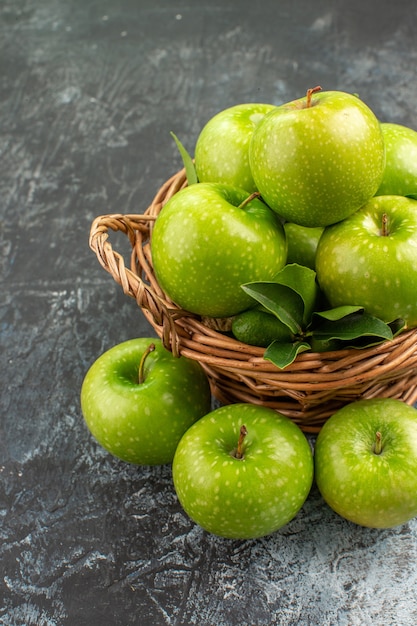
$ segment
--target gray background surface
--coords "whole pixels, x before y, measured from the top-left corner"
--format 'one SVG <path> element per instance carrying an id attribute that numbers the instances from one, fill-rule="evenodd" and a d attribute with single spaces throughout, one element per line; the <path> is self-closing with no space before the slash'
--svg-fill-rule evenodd
<path id="1" fill-rule="evenodd" d="M 0 222 L 1 241 L 0 326 L 1 336 L 0 467 L 0 623 L 7 626 L 174 625 L 222 626 L 311 625 L 331 626 L 410 625 L 417 624 L 417 521 L 386 531 L 363 529 L 340 519 L 323 502 L 314 487 L 301 513 L 290 524 L 270 537 L 255 541 L 229 541 L 210 536 L 189 520 L 175 499 L 169 467 L 133 468 L 110 457 L 92 439 L 84 426 L 79 405 L 79 389 L 87 368 L 104 350 L 128 338 L 153 334 L 138 308 L 100 267 L 87 242 L 93 217 L 114 212 L 135 213 L 144 211 L 162 182 L 182 166 L 169 132 L 174 131 L 192 153 L 200 127 L 222 108 L 250 100 L 279 103 L 302 96 L 312 86 L 358 92 L 383 121 L 394 121 L 417 128 L 417 10 L 415 0 L 334 1 L 216 0 L 212 2 L 153 0 L 1 0 L 0 5 Z"/>

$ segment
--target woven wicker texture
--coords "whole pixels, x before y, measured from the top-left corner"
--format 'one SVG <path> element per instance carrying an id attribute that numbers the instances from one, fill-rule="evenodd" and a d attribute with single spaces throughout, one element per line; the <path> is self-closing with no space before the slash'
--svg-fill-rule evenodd
<path id="1" fill-rule="evenodd" d="M 97 217 L 92 224 L 90 234 L 90 245 L 102 266 L 122 288 L 125 294 L 133 298 L 166 347 L 176 355 L 183 355 L 199 361 L 208 375 L 214 396 L 222 403 L 249 402 L 272 407 L 288 416 L 306 432 L 317 433 L 328 417 L 345 404 L 361 398 L 384 397 L 398 398 L 409 404 L 417 402 L 417 333 L 414 329 L 403 332 L 393 340 L 368 349 L 350 349 L 322 353 L 304 352 L 297 357 L 293 364 L 282 370 L 263 358 L 264 349 L 246 345 L 221 332 L 221 321 L 201 319 L 175 306 L 161 289 L 153 272 L 151 250 L 153 224 L 164 204 L 180 189 L 186 186 L 185 170 L 181 170 L 165 182 L 144 214 L 111 214 Z M 109 242 L 109 231 L 121 231 L 129 240 L 131 249 L 130 264 Z"/>

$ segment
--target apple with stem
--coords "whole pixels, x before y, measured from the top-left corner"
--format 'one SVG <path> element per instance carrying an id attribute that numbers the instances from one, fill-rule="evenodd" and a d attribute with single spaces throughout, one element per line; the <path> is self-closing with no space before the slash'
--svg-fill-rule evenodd
<path id="1" fill-rule="evenodd" d="M 226 185 L 211 183 L 198 183 L 185 188 L 174 195 L 164 206 L 155 222 L 151 242 L 153 265 L 156 277 L 161 287 L 174 303 L 181 308 L 198 315 L 218 318 L 232 316 L 244 310 L 253 304 L 253 300 L 242 290 L 241 285 L 247 282 L 272 279 L 285 264 L 287 255 L 287 245 L 283 227 L 275 213 L 254 194 Z"/>
<path id="2" fill-rule="evenodd" d="M 104 353 L 92 364 L 84 378 L 81 389 L 81 408 L 87 426 L 94 437 L 106 450 L 119 459 L 135 464 L 152 465 L 171 463 L 178 443 L 185 431 L 197 420 L 211 410 L 211 395 L 208 379 L 198 362 L 182 356 L 178 358 L 164 348 L 160 340 L 151 338 L 137 338 L 120 343 Z"/>
<path id="3" fill-rule="evenodd" d="M 230 107 L 219 112 L 210 119 L 205 125 L 198 136 L 195 149 L 195 167 L 199 182 L 208 182 L 223 183 L 244 189 L 249 192 L 257 191 L 249 165 L 249 145 L 255 127 L 266 114 L 275 108 L 273 104 L 255 103 L 244 103 Z"/>
<path id="4" fill-rule="evenodd" d="M 320 86 L 308 90 L 305 97 L 279 106 L 263 118 L 255 128 L 249 150 L 249 157 L 252 174 L 256 185 L 266 203 L 287 221 L 310 227 L 325 226 L 340 221 L 353 213 L 373 196 L 381 183 L 385 162 L 385 149 L 380 123 L 371 109 L 355 95 L 338 91 L 321 91 Z"/>
<path id="5" fill-rule="evenodd" d="M 302 507 L 309 493 L 313 478 L 313 460 L 310 445 L 299 427 L 288 418 L 269 408 L 257 405 L 238 403 L 216 409 L 194 424 L 184 435 L 177 448 L 172 466 L 174 486 L 180 502 L 185 511 L 196 523 L 209 532 L 226 538 L 245 539 L 260 537 L 272 533 L 292 520 Z"/>
<path id="6" fill-rule="evenodd" d="M 378 196 L 373 198 L 354 214 L 337 224 L 328 227 L 324 230 L 317 248 L 316 265 L 317 278 L 321 289 L 332 307 L 347 305 L 355 305 L 362 306 L 368 314 L 373 315 L 388 323 L 400 318 L 404 320 L 409 328 L 417 326 L 417 201 L 403 196 Z"/>
<path id="7" fill-rule="evenodd" d="M 339 515 L 359 525 L 375 528 L 388 528 L 403 524 L 417 515 L 417 409 L 391 397 L 359 400 L 345 406 L 328 419 L 319 433 L 315 446 L 315 475 L 317 486 L 327 504 Z"/>

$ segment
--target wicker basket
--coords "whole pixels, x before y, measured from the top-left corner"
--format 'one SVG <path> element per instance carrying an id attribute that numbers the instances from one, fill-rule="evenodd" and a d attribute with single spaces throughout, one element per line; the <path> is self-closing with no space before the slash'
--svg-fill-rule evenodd
<path id="1" fill-rule="evenodd" d="M 163 184 L 145 214 L 114 214 L 98 217 L 91 226 L 90 245 L 104 269 L 109 272 L 127 295 L 133 297 L 165 346 L 176 355 L 184 355 L 200 362 L 209 377 L 213 395 L 222 403 L 249 402 L 271 407 L 287 415 L 306 432 L 317 433 L 327 418 L 343 405 L 360 398 L 393 397 L 413 405 L 417 400 L 417 330 L 404 331 L 393 340 L 368 349 L 348 349 L 323 353 L 303 352 L 293 363 L 282 371 L 263 358 L 264 349 L 246 345 L 223 333 L 215 320 L 204 320 L 175 306 L 161 289 L 154 275 L 150 247 L 154 222 L 165 202 L 187 184 L 184 169 Z M 123 232 L 129 239 L 131 248 L 130 267 L 126 267 L 124 257 L 114 250 L 108 239 L 110 230 Z"/>

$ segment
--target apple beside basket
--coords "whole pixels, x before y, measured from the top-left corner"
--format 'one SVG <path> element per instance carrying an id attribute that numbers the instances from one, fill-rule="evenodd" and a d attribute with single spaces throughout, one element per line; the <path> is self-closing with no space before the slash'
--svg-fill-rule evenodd
<path id="1" fill-rule="evenodd" d="M 181 170 L 165 182 L 144 214 L 111 214 L 98 217 L 92 223 L 90 233 L 90 245 L 104 269 L 109 272 L 127 295 L 135 299 L 145 316 L 165 345 L 175 355 L 184 355 L 199 362 L 209 377 L 213 396 L 222 403 L 248 402 L 271 407 L 290 417 L 305 433 L 318 433 L 322 425 L 335 411 L 348 403 L 361 398 L 387 397 L 399 399 L 411 405 L 417 401 L 417 329 L 405 331 L 392 340 L 367 349 L 347 349 L 323 353 L 305 352 L 299 355 L 293 363 L 282 370 L 263 358 L 264 349 L 244 344 L 221 332 L 221 320 L 206 320 L 180 309 L 171 301 L 158 284 L 152 267 L 151 244 L 153 225 L 163 205 L 178 191 L 187 185 L 185 170 Z M 114 249 L 109 240 L 109 231 L 120 231 L 128 237 L 131 247 L 130 267 L 126 265 L 123 256 Z"/>

